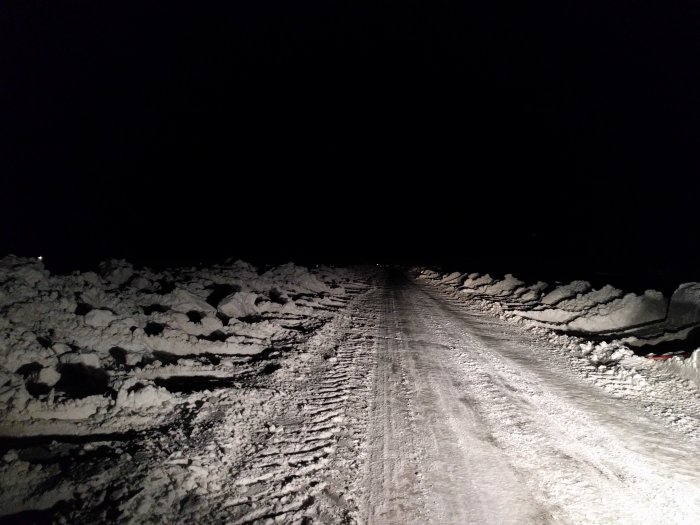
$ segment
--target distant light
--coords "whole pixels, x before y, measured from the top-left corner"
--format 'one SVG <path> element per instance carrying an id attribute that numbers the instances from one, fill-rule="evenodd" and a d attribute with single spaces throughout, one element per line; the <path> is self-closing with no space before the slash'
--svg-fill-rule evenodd
<path id="1" fill-rule="evenodd" d="M 43 256 L 39 256 L 36 258 L 40 261 L 41 261 L 43 260 Z"/>

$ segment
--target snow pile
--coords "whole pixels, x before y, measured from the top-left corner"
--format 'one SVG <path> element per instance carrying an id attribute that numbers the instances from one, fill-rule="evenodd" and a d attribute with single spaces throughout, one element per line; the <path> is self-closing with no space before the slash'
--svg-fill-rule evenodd
<path id="1" fill-rule="evenodd" d="M 584 294 L 580 293 L 575 296 L 563 300 L 557 304 L 558 308 L 570 311 L 586 311 L 603 304 L 608 303 L 623 296 L 624 292 L 610 285 L 606 285 L 601 288 L 596 290 L 592 290 Z"/>
<path id="2" fill-rule="evenodd" d="M 664 367 L 678 376 L 691 381 L 700 388 L 700 349 L 696 349 L 689 358 L 685 359 L 678 357 L 673 357 L 667 360 L 660 362 L 659 366 Z"/>
<path id="3" fill-rule="evenodd" d="M 410 269 L 410 273 L 416 277 L 419 277 L 425 280 L 435 280 L 440 278 L 441 274 L 438 272 L 430 269 L 424 268 L 415 267 Z"/>
<path id="4" fill-rule="evenodd" d="M 649 290 L 640 296 L 633 294 L 622 295 L 621 291 L 607 284 L 605 287 L 556 302 L 557 307 L 528 310 L 514 310 L 515 314 L 523 318 L 541 322 L 559 330 L 595 333 L 601 333 L 619 330 L 624 330 L 649 323 L 662 321 L 666 315 L 666 300 L 660 292 Z"/>
<path id="5" fill-rule="evenodd" d="M 346 380 L 348 360 L 364 357 L 353 349 L 344 353 L 336 349 L 352 316 L 345 313 L 352 300 L 368 289 L 372 273 L 363 269 L 308 268 L 287 264 L 261 271 L 239 260 L 204 268 L 179 268 L 159 272 L 136 268 L 124 261 L 106 261 L 97 271 L 52 277 L 39 261 L 9 256 L 0 260 L 0 473 L 0 522 L 105 523 L 119 521 L 154 522 L 251 521 L 287 505 L 296 508 L 294 522 L 311 512 L 307 506 L 326 485 L 313 473 L 336 444 L 349 413 L 326 415 L 325 403 L 334 408 L 336 390 L 365 407 L 359 381 Z M 298 440 L 283 447 L 288 454 L 280 480 L 269 477 L 270 457 L 281 450 L 275 440 L 259 451 L 261 443 L 275 439 Z M 305 405 L 309 400 L 319 422 L 308 425 Z M 348 456 L 357 457 L 357 444 L 346 439 Z M 304 496 L 301 502 L 289 501 L 291 488 Z M 241 469 L 247 461 L 260 472 Z M 293 484 L 286 479 L 293 472 Z"/>
<path id="6" fill-rule="evenodd" d="M 501 297 L 505 299 L 513 299 L 522 302 L 527 302 L 535 300 L 539 298 L 548 285 L 542 282 L 539 282 L 532 286 L 528 286 L 522 281 L 518 279 L 511 274 L 507 274 L 502 280 L 492 278 L 489 274 L 481 275 L 477 273 L 473 273 L 468 275 L 459 289 L 460 293 L 471 296 L 494 296 Z M 421 274 L 421 278 L 425 278 L 425 274 Z"/>
<path id="7" fill-rule="evenodd" d="M 544 296 L 541 300 L 542 303 L 546 305 L 555 305 L 564 300 L 574 297 L 591 289 L 590 283 L 586 281 L 574 281 L 565 285 L 559 286 Z"/>
<path id="8" fill-rule="evenodd" d="M 525 303 L 536 301 L 537 302 L 549 285 L 545 282 L 539 281 L 533 285 L 524 286 L 519 289 L 518 300 Z"/>
<path id="9" fill-rule="evenodd" d="M 442 284 L 459 286 L 464 280 L 465 275 L 458 272 L 454 272 L 449 274 L 448 274 L 441 278 L 440 281 Z"/>
<path id="10" fill-rule="evenodd" d="M 661 292 L 648 289 L 641 297 L 631 293 L 621 298 L 588 309 L 584 315 L 571 322 L 567 326 L 570 330 L 589 332 L 603 332 L 626 329 L 649 323 L 663 321 L 666 315 L 667 301 Z"/>
<path id="11" fill-rule="evenodd" d="M 480 288 L 480 292 L 485 295 L 496 296 L 508 296 L 513 294 L 515 291 L 525 283 L 517 279 L 510 274 L 507 274 L 503 280 L 496 281 L 489 285 L 486 285 Z"/>
<path id="12" fill-rule="evenodd" d="M 600 364 L 605 365 L 618 362 L 625 358 L 633 356 L 633 351 L 623 345 L 615 344 L 611 344 L 604 342 L 596 344 L 589 341 L 584 343 L 579 343 L 580 355 L 587 356 L 590 362 L 597 365 Z"/>
<path id="13" fill-rule="evenodd" d="M 688 356 L 694 350 L 700 346 L 700 283 L 686 283 L 680 285 L 673 294 L 670 300 L 667 314 L 663 322 L 653 323 L 626 334 L 622 341 L 635 347 L 641 353 L 647 352 L 659 355 L 670 356 L 676 354 Z"/>
<path id="14" fill-rule="evenodd" d="M 673 354 L 682 354 L 688 346 L 693 350 L 700 345 L 692 343 L 700 338 L 700 283 L 687 283 L 680 285 L 669 300 L 658 291 L 648 290 L 640 295 L 625 292 L 609 285 L 594 290 L 589 282 L 579 280 L 553 287 L 541 282 L 529 286 L 510 274 L 501 279 L 475 273 L 469 274 L 460 287 L 437 272 L 424 270 L 416 273 L 418 278 L 432 282 L 467 299 L 475 308 L 493 315 L 519 323 L 548 337 L 563 338 L 562 343 L 576 348 L 583 341 L 580 355 L 589 359 L 593 364 L 615 362 L 629 354 L 652 355 L 662 354 L 670 359 L 663 364 L 680 376 L 700 383 L 699 358 L 696 350 L 690 359 L 672 358 Z M 596 343 L 585 341 L 592 338 Z"/>
<path id="15" fill-rule="evenodd" d="M 481 289 L 486 286 L 490 285 L 496 281 L 487 274 L 482 276 L 478 274 L 470 274 L 467 279 L 463 282 L 462 289 L 462 293 L 469 294 L 477 293 Z"/>
<path id="16" fill-rule="evenodd" d="M 351 271 L 325 268 L 315 271 L 289 263 L 260 273 L 251 265 L 237 260 L 207 268 L 184 268 L 158 272 L 135 268 L 124 260 L 112 260 L 99 264 L 99 272 L 76 273 L 65 276 L 51 276 L 39 260 L 7 256 L 0 263 L 0 436 L 36 434 L 83 434 L 119 432 L 162 425 L 176 417 L 178 409 L 200 398 L 204 383 L 218 384 L 216 378 L 238 378 L 254 372 L 260 363 L 287 350 L 322 325 L 365 284 Z"/>
<path id="17" fill-rule="evenodd" d="M 495 279 L 489 275 L 469 274 L 460 287 L 454 280 L 454 273 L 444 277 L 424 271 L 418 278 L 431 280 L 472 299 L 498 304 L 508 314 L 561 331 L 599 333 L 626 330 L 639 326 L 664 321 L 667 311 L 667 300 L 660 292 L 649 290 L 642 295 L 626 294 L 610 285 L 594 290 L 589 282 L 580 280 L 550 288 L 547 283 L 539 282 L 529 286 L 511 274 L 505 275 L 503 279 Z M 683 315 L 692 315 L 691 311 Z"/>
<path id="18" fill-rule="evenodd" d="M 700 283 L 683 283 L 676 289 L 671 298 L 668 313 L 668 323 L 675 327 L 683 327 L 700 324 Z"/>

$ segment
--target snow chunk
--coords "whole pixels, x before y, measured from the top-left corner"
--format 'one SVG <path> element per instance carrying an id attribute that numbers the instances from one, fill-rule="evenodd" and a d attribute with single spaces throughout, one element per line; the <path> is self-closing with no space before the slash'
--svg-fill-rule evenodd
<path id="1" fill-rule="evenodd" d="M 688 325 L 700 323 L 700 283 L 691 282 L 682 284 L 676 289 L 671 298 L 668 313 L 668 322 L 671 326 L 678 327 L 688 326 Z"/>
<path id="2" fill-rule="evenodd" d="M 26 412 L 18 414 L 20 419 L 37 419 L 60 420 L 85 420 L 108 407 L 110 400 L 102 395 L 94 395 L 78 399 L 70 399 L 66 400 L 61 403 L 50 404 L 34 399 L 28 400 L 26 407 Z"/>
<path id="3" fill-rule="evenodd" d="M 464 279 L 464 274 L 458 272 L 454 272 L 444 276 L 440 281 L 443 284 L 450 284 L 458 286 L 461 284 Z"/>
<path id="4" fill-rule="evenodd" d="M 544 304 L 553 305 L 563 300 L 576 296 L 577 294 L 586 292 L 591 289 L 591 284 L 586 281 L 573 281 L 570 283 L 559 287 L 544 296 L 541 301 Z"/>
<path id="5" fill-rule="evenodd" d="M 579 312 L 574 312 L 556 308 L 550 308 L 543 310 L 535 310 L 529 311 L 517 310 L 513 312 L 517 315 L 531 320 L 554 324 L 563 324 L 568 323 L 581 315 Z"/>
<path id="6" fill-rule="evenodd" d="M 37 259 L 18 257 L 11 254 L 0 259 L 0 282 L 5 281 L 11 278 L 18 280 L 29 286 L 34 286 L 42 282 L 46 282 L 49 277 L 49 273 L 44 267 L 43 263 Z"/>
<path id="7" fill-rule="evenodd" d="M 497 281 L 492 284 L 481 289 L 480 292 L 485 294 L 497 296 L 510 295 L 519 287 L 525 283 L 516 278 L 511 274 L 506 274 L 503 280 Z"/>
<path id="8" fill-rule="evenodd" d="M 487 274 L 479 277 L 478 274 L 471 274 L 476 277 L 470 277 L 464 281 L 462 286 L 463 290 L 462 291 L 466 293 L 473 293 L 473 290 L 482 286 L 493 284 L 495 281 L 491 276 Z"/>
<path id="9" fill-rule="evenodd" d="M 256 303 L 259 297 L 257 294 L 250 292 L 235 292 L 222 300 L 218 308 L 220 312 L 232 318 L 239 318 L 257 314 L 258 310 Z"/>
<path id="10" fill-rule="evenodd" d="M 581 353 L 589 359 L 593 364 L 603 364 L 607 365 L 618 362 L 625 358 L 630 357 L 634 355 L 633 351 L 623 345 L 611 344 L 604 342 L 595 345 L 590 342 L 580 345 Z"/>
<path id="11" fill-rule="evenodd" d="M 433 280 L 437 279 L 441 276 L 438 272 L 428 269 L 424 269 L 420 272 L 420 276 L 423 278 Z"/>
<path id="12" fill-rule="evenodd" d="M 108 310 L 98 309 L 93 309 L 85 315 L 85 322 L 88 326 L 97 327 L 105 327 L 110 325 L 116 318 L 113 312 Z"/>
<path id="13" fill-rule="evenodd" d="M 58 361 L 62 364 L 80 364 L 95 368 L 100 368 L 101 364 L 99 355 L 95 352 L 71 352 L 60 356 Z"/>
<path id="14" fill-rule="evenodd" d="M 43 367 L 39 372 L 37 379 L 37 383 L 43 384 L 49 387 L 52 387 L 60 380 L 61 376 L 54 367 Z"/>
<path id="15" fill-rule="evenodd" d="M 209 334 L 217 330 L 221 330 L 223 327 L 222 321 L 213 316 L 204 315 L 197 323 L 193 322 L 185 313 L 177 312 L 172 312 L 174 313 L 165 314 L 170 320 L 172 325 L 186 333 L 192 335 L 202 335 Z"/>
<path id="16" fill-rule="evenodd" d="M 574 330 L 588 332 L 603 332 L 623 329 L 657 321 L 661 321 L 665 318 L 667 310 L 667 302 L 662 293 L 654 290 L 647 290 L 641 297 L 631 293 L 619 299 L 595 307 L 581 317 L 569 323 L 568 328 Z"/>
<path id="17" fill-rule="evenodd" d="M 585 311 L 600 304 L 606 303 L 623 296 L 623 291 L 610 285 L 606 285 L 598 290 L 593 290 L 585 294 L 579 294 L 575 297 L 563 300 L 557 304 L 558 308 L 571 311 L 578 312 Z"/>
<path id="18" fill-rule="evenodd" d="M 261 275 L 259 280 L 262 281 L 270 280 L 272 285 L 280 286 L 286 290 L 303 292 L 326 293 L 330 293 L 330 287 L 319 279 L 309 271 L 306 267 L 298 266 L 291 262 L 286 264 L 273 268 Z"/>
<path id="19" fill-rule="evenodd" d="M 233 272 L 247 278 L 253 278 L 258 275 L 255 266 L 247 262 L 243 261 L 239 259 L 234 261 L 234 260 L 230 258 L 225 261 L 225 262 Z"/>
<path id="20" fill-rule="evenodd" d="M 676 357 L 670 359 L 658 365 L 671 370 L 679 376 L 693 382 L 700 388 L 700 349 L 696 349 L 688 359 L 683 359 Z"/>
<path id="21" fill-rule="evenodd" d="M 188 291 L 181 288 L 177 288 L 164 298 L 163 303 L 176 312 L 186 313 L 190 311 L 195 311 L 211 313 L 215 313 L 216 309 L 200 297 Z"/>
<path id="22" fill-rule="evenodd" d="M 110 259 L 99 264 L 100 275 L 107 281 L 115 286 L 119 286 L 127 282 L 134 275 L 134 269 L 131 264 L 124 260 Z"/>
<path id="23" fill-rule="evenodd" d="M 146 407 L 157 407 L 173 403 L 175 396 L 163 388 L 158 387 L 151 381 L 146 379 L 130 378 L 123 383 L 119 389 L 116 401 L 116 408 L 142 409 Z"/>
<path id="24" fill-rule="evenodd" d="M 519 301 L 526 302 L 538 300 L 544 291 L 548 287 L 548 283 L 539 280 L 536 284 L 526 287 L 526 291 L 519 297 Z"/>
<path id="25" fill-rule="evenodd" d="M 594 290 L 585 294 L 579 294 L 575 297 L 559 301 L 556 308 L 549 308 L 542 310 L 520 311 L 514 311 L 515 314 L 528 319 L 555 324 L 566 324 L 583 315 L 585 316 L 588 311 L 602 304 L 608 303 L 622 296 L 623 292 L 609 285 L 607 285 L 599 290 Z"/>

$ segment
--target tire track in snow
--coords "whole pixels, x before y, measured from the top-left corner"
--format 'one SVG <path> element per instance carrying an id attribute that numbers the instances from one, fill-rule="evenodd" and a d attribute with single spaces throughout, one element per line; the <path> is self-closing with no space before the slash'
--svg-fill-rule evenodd
<path id="1" fill-rule="evenodd" d="M 648 412 L 649 397 L 640 395 L 640 389 L 598 371 L 593 374 L 585 372 L 585 377 L 593 377 L 595 385 L 587 384 L 580 375 L 562 374 L 563 369 L 581 371 L 554 348 L 541 349 L 541 344 L 516 327 L 470 314 L 465 315 L 473 320 L 469 332 L 459 325 L 450 327 L 478 353 L 478 360 L 470 365 L 489 368 L 492 378 L 500 377 L 507 384 L 527 384 L 527 398 L 536 409 L 535 416 L 539 416 L 541 429 L 549 428 L 552 435 L 557 435 L 556 446 L 572 449 L 561 454 L 570 461 L 574 455 L 584 467 L 593 468 L 599 477 L 591 476 L 581 483 L 590 484 L 588 498 L 578 490 L 567 497 L 573 502 L 586 502 L 598 497 L 608 503 L 597 509 L 578 509 L 588 516 L 600 516 L 600 520 L 617 523 L 696 523 L 700 517 L 700 494 L 696 485 L 700 478 L 700 462 L 697 458 L 698 440 L 693 431 L 697 428 L 698 394 L 684 389 L 685 398 L 669 397 L 667 391 L 677 392 L 680 382 L 668 381 L 661 390 L 651 390 L 655 402 L 666 404 L 676 399 L 681 407 L 674 410 L 674 414 L 696 413 L 694 424 L 690 424 L 688 416 L 682 416 L 683 423 Z M 500 344 L 496 352 L 488 347 L 495 339 L 490 335 L 496 328 L 500 334 Z M 546 352 L 558 366 L 550 366 L 536 352 Z M 463 318 L 465 314 L 463 307 L 450 310 L 455 318 Z M 434 298 L 437 307 L 446 308 L 444 298 Z M 471 362 L 473 352 L 464 352 L 460 358 Z M 578 468 L 566 480 L 581 478 Z M 574 511 L 572 520 L 580 519 Z M 619 496 L 622 501 L 612 503 Z"/>
<path id="2" fill-rule="evenodd" d="M 369 433 L 366 478 L 369 489 L 365 499 L 363 515 L 368 523 L 694 523 L 700 517 L 697 488 L 700 469 L 693 441 L 674 436 L 680 442 L 660 455 L 644 447 L 671 430 L 641 410 L 633 411 L 567 368 L 557 369 L 537 358 L 537 352 L 551 352 L 555 349 L 539 348 L 508 325 L 469 314 L 442 295 L 408 282 L 393 283 L 384 288 L 384 304 L 373 306 L 382 313 L 377 325 L 377 362 Z"/>
<path id="3" fill-rule="evenodd" d="M 431 310 L 442 309 L 448 318 L 442 336 L 464 341 L 460 361 L 474 372 L 468 376 L 475 379 L 477 388 L 493 399 L 492 405 L 483 407 L 483 413 L 490 421 L 498 441 L 513 463 L 535 486 L 534 494 L 543 501 L 558 502 L 553 517 L 559 521 L 575 523 L 692 523 L 699 514 L 697 489 L 691 485 L 674 483 L 668 469 L 687 474 L 694 468 L 686 465 L 685 457 L 692 456 L 693 446 L 678 445 L 673 464 L 658 464 L 658 456 L 638 445 L 662 430 L 641 411 L 630 412 L 617 401 L 575 377 L 568 376 L 544 362 L 533 350 L 551 352 L 555 350 L 527 347 L 505 324 L 492 322 L 490 330 L 483 327 L 484 322 L 465 315 L 463 310 L 446 307 L 447 302 L 441 297 L 430 296 Z M 515 430 L 505 428 L 500 422 L 510 422 Z M 507 392 L 498 385 L 511 385 Z"/>
<path id="4" fill-rule="evenodd" d="M 367 371 L 372 369 L 371 342 L 362 334 L 364 322 L 357 313 L 366 310 L 361 299 L 355 307 L 329 330 L 329 335 L 314 352 L 323 356 L 300 380 L 285 387 L 291 395 L 268 425 L 267 432 L 261 436 L 256 450 L 252 452 L 233 481 L 239 497 L 227 503 L 224 510 L 230 524 L 262 523 L 281 520 L 285 523 L 354 523 L 357 504 L 354 499 L 357 477 L 353 475 L 359 465 L 358 456 L 366 424 L 366 399 L 369 383 Z"/>
<path id="5" fill-rule="evenodd" d="M 365 503 L 365 520 L 370 523 L 523 523 L 523 518 L 534 519 L 539 513 L 509 466 L 493 448 L 480 420 L 468 404 L 461 400 L 454 379 L 454 372 L 443 362 L 442 354 L 451 350 L 438 342 L 420 318 L 430 312 L 406 311 L 406 298 L 400 288 L 390 285 L 385 289 L 383 311 L 378 327 L 377 371 L 375 376 L 373 402 L 368 441 L 369 452 L 366 477 L 369 488 Z M 436 326 L 440 324 L 441 319 L 433 319 Z"/>

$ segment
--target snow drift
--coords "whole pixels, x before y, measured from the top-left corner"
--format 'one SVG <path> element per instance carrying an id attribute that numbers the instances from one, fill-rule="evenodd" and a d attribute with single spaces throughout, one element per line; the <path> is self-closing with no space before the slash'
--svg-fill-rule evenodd
<path id="1" fill-rule="evenodd" d="M 469 274 L 460 285 L 456 284 L 452 273 L 448 279 L 436 271 L 417 271 L 418 277 L 453 290 L 480 308 L 534 328 L 541 328 L 564 334 L 613 343 L 640 354 L 647 352 L 672 354 L 680 352 L 678 346 L 685 352 L 689 346 L 692 352 L 696 340 L 700 340 L 700 283 L 687 283 L 680 285 L 669 300 L 658 291 L 648 290 L 642 294 L 626 293 L 608 284 L 595 290 L 589 282 L 580 280 L 551 286 L 543 282 L 527 285 L 509 273 L 501 279 L 475 273 Z M 691 359 L 684 361 L 677 358 L 665 364 L 682 376 L 700 382 L 696 351 Z"/>
<path id="2" fill-rule="evenodd" d="M 679 286 L 672 295 L 669 307 L 668 316 L 668 323 L 675 327 L 683 327 L 700 324 L 700 283 L 684 283 Z"/>

